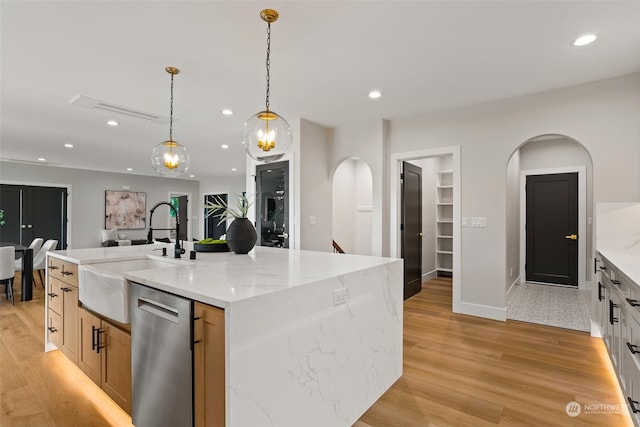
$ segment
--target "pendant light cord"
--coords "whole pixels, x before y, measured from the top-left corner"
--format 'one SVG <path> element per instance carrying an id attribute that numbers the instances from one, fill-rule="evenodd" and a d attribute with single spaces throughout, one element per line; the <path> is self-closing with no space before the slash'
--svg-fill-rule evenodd
<path id="1" fill-rule="evenodd" d="M 172 135 L 173 109 L 173 97 L 174 79 L 174 75 L 175 74 L 171 73 L 171 82 L 170 109 L 170 128 L 169 141 L 173 141 Z"/>
<path id="2" fill-rule="evenodd" d="M 271 32 L 270 28 L 272 23 L 268 22 L 267 33 L 267 45 L 266 68 L 266 111 L 269 111 L 270 83 L 270 38 Z"/>

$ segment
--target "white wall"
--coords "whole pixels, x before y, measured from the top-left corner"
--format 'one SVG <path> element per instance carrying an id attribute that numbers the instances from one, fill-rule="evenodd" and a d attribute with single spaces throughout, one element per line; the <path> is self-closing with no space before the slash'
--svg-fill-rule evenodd
<path id="1" fill-rule="evenodd" d="M 593 202 L 610 201 L 640 201 L 640 72 L 632 75 L 444 112 L 419 117 L 394 119 L 390 125 L 389 150 L 391 154 L 447 145 L 459 145 L 461 149 L 462 171 L 461 179 L 462 201 L 462 217 L 483 216 L 487 218 L 487 228 L 462 228 L 462 312 L 473 314 L 481 312 L 488 317 L 506 319 L 505 301 L 507 230 L 507 164 L 513 150 L 532 137 L 544 134 L 562 134 L 581 142 L 593 159 Z"/>
<path id="2" fill-rule="evenodd" d="M 300 120 L 300 149 L 299 154 L 300 166 L 300 249 L 332 252 L 332 214 L 331 197 L 332 189 L 330 176 L 329 155 L 329 141 L 331 132 L 326 128 L 306 120 Z M 310 217 L 315 217 L 315 225 L 311 224 Z"/>
<path id="3" fill-rule="evenodd" d="M 521 150 L 517 149 L 513 154 L 507 166 L 507 191 L 506 238 L 506 263 L 505 274 L 506 278 L 505 285 L 506 291 L 509 291 L 511 287 L 518 279 L 520 275 L 520 230 L 521 226 L 520 221 L 520 168 Z"/>
<path id="4" fill-rule="evenodd" d="M 333 209 L 332 213 L 333 221 L 332 238 L 339 244 L 346 253 L 364 255 L 372 255 L 372 236 L 373 232 L 372 225 L 372 175 L 369 167 L 361 159 L 347 159 L 340 164 L 334 173 L 332 185 L 332 201 Z"/>
<path id="5" fill-rule="evenodd" d="M 199 185 L 198 181 L 102 172 L 65 168 L 4 162 L 0 162 L 0 183 L 57 186 L 70 186 L 68 207 L 69 221 L 69 248 L 84 248 L 101 246 L 101 231 L 105 225 L 105 190 L 121 190 L 126 189 L 131 191 L 146 192 L 147 226 L 149 222 L 148 213 L 150 208 L 159 201 L 167 201 L 169 192 L 199 194 Z M 154 215 L 154 226 L 159 226 L 164 221 L 169 222 L 169 209 L 165 211 L 158 210 Z M 127 239 L 139 239 L 146 238 L 146 230 L 122 230 Z M 191 221 L 197 221 L 195 214 Z"/>

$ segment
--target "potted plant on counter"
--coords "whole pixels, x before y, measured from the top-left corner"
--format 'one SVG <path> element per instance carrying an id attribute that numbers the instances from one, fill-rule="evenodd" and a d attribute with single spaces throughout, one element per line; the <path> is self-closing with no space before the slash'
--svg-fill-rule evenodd
<path id="1" fill-rule="evenodd" d="M 229 248 L 237 254 L 246 254 L 254 247 L 257 240 L 257 234 L 253 225 L 247 217 L 248 210 L 251 205 L 245 194 L 238 196 L 236 208 L 232 207 L 225 201 L 217 196 L 213 202 L 208 202 L 203 206 L 207 211 L 204 218 L 211 216 L 220 218 L 219 224 L 229 219 L 232 221 L 227 230 L 226 237 L 226 242 Z"/>

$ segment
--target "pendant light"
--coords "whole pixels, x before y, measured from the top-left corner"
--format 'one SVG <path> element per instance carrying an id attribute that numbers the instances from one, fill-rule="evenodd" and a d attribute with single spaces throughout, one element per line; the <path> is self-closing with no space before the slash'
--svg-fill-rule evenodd
<path id="1" fill-rule="evenodd" d="M 185 147 L 179 143 L 173 140 L 173 98 L 174 76 L 180 72 L 178 68 L 169 66 L 164 70 L 171 75 L 170 121 L 169 140 L 163 142 L 154 147 L 151 158 L 153 168 L 161 175 L 167 177 L 176 177 L 181 175 L 189 169 L 190 163 L 190 157 Z"/>
<path id="2" fill-rule="evenodd" d="M 271 31 L 271 23 L 278 19 L 278 12 L 271 9 L 266 9 L 261 11 L 260 16 L 267 24 L 267 44 L 266 67 L 266 95 L 265 110 L 259 112 L 250 118 L 244 123 L 243 136 L 243 142 L 247 152 L 253 159 L 264 162 L 270 162 L 278 160 L 289 150 L 292 140 L 292 134 L 290 126 L 285 119 L 274 111 L 270 109 L 269 99 L 270 95 L 270 53 Z"/>

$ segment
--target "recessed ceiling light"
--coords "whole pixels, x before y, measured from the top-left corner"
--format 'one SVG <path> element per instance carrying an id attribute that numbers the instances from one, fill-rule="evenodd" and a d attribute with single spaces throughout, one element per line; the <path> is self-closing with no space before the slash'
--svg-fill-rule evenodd
<path id="1" fill-rule="evenodd" d="M 222 144 L 221 147 L 223 149 L 228 149 L 229 147 L 229 145 L 227 144 Z"/>
<path id="2" fill-rule="evenodd" d="M 119 123 L 117 121 L 113 120 L 109 120 L 107 123 L 108 125 L 113 126 L 118 126 Z"/>
<path id="3" fill-rule="evenodd" d="M 235 168 L 230 169 L 233 171 L 237 171 L 237 169 Z"/>
<path id="4" fill-rule="evenodd" d="M 126 168 L 127 171 L 133 171 L 133 169 L 129 167 L 130 168 Z"/>
<path id="5" fill-rule="evenodd" d="M 233 113 L 233 111 L 232 110 L 227 108 L 228 109 L 223 109 L 222 112 L 223 115 L 232 115 Z"/>
<path id="6" fill-rule="evenodd" d="M 574 46 L 584 46 L 590 44 L 596 40 L 597 36 L 594 34 L 586 34 L 577 38 L 573 43 Z"/>
<path id="7" fill-rule="evenodd" d="M 373 90 L 368 93 L 369 98 L 374 99 L 380 98 L 382 95 L 383 94 L 379 91 L 377 90 Z"/>
<path id="8" fill-rule="evenodd" d="M 38 161 L 45 162 L 46 160 L 45 158 L 41 157 L 37 159 Z"/>
<path id="9" fill-rule="evenodd" d="M 195 176 L 196 175 L 192 174 L 188 176 L 191 178 L 195 178 Z"/>
<path id="10" fill-rule="evenodd" d="M 64 146 L 64 147 L 68 148 L 72 148 L 74 147 L 73 144 L 69 143 L 65 143 Z"/>

